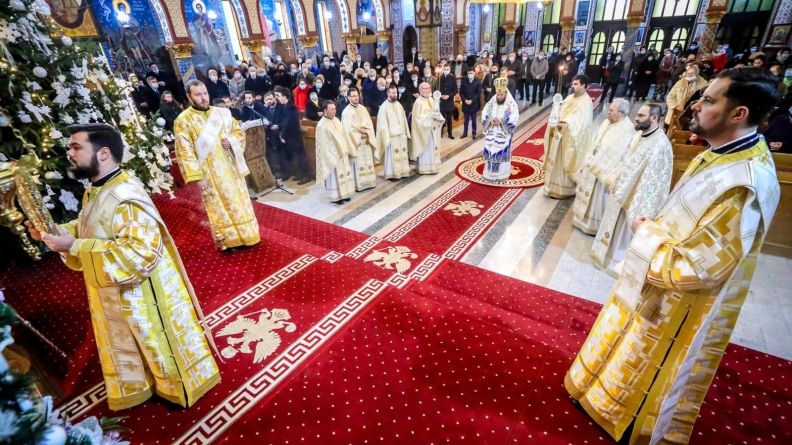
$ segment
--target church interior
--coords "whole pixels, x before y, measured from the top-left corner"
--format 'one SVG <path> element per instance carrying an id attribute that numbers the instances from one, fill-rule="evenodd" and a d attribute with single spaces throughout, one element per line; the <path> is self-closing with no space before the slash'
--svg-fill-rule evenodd
<path id="1" fill-rule="evenodd" d="M 0 0 L 0 375 L 0 443 L 23 444 L 397 444 L 792 444 L 792 302 L 792 232 L 784 225 L 792 206 L 792 0 Z M 117 134 L 124 145 L 90 136 L 94 157 L 82 166 L 79 136 Z M 712 128 L 717 106 L 733 120 Z M 121 179 L 129 195 L 107 193 Z M 113 198 L 127 204 L 105 213 Z"/>

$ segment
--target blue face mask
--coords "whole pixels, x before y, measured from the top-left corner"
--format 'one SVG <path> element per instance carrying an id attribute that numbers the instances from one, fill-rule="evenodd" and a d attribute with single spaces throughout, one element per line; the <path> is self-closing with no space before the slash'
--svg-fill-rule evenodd
<path id="1" fill-rule="evenodd" d="M 471 82 L 473 80 L 475 76 L 471 74 L 468 74 L 468 78 Z"/>
<path id="2" fill-rule="evenodd" d="M 379 86 L 378 88 L 380 91 L 384 91 L 386 87 L 384 86 Z"/>

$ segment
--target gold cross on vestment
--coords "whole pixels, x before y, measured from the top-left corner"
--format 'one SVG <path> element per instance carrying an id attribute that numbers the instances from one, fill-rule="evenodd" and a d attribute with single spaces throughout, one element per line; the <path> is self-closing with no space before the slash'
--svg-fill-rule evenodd
<path id="1" fill-rule="evenodd" d="M 167 287 L 171 287 L 175 278 L 175 275 L 173 274 L 169 274 L 167 278 L 164 282 L 164 283 Z"/>
<path id="2" fill-rule="evenodd" d="M 655 226 L 657 225 L 651 224 L 653 225 L 648 225 L 646 230 L 650 233 L 648 234 L 658 237 L 658 238 L 666 236 L 667 234 L 662 228 Z"/>
<path id="3" fill-rule="evenodd" d="M 147 219 L 143 222 L 145 223 L 139 226 L 143 231 L 143 235 L 147 235 L 149 231 L 154 232 L 152 231 L 158 227 L 155 225 L 151 225 L 151 221 Z"/>
<path id="4" fill-rule="evenodd" d="M 680 236 L 679 229 L 679 224 L 677 221 L 673 221 L 665 224 L 668 228 L 672 237 L 676 237 L 675 238 Z"/>
<path id="5" fill-rule="evenodd" d="M 660 305 L 656 304 L 652 306 L 651 310 L 648 315 L 650 320 L 655 320 L 659 318 L 662 314 Z"/>
<path id="6" fill-rule="evenodd" d="M 723 178 L 716 180 L 711 179 L 711 173 L 705 176 L 705 180 L 697 183 L 697 186 L 707 183 L 706 184 L 705 188 L 701 191 L 701 195 L 707 194 L 713 197 L 717 192 L 716 186 L 723 182 Z"/>
<path id="7" fill-rule="evenodd" d="M 643 282 L 639 282 L 636 276 L 635 277 L 635 272 L 631 272 L 629 273 L 624 275 L 624 279 L 628 282 L 631 287 L 638 287 Z"/>

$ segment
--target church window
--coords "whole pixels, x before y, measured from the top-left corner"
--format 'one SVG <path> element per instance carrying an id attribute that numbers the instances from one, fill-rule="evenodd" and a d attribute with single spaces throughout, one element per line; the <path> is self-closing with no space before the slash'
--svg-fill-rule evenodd
<path id="1" fill-rule="evenodd" d="M 555 36 L 551 34 L 548 34 L 544 36 L 544 37 L 542 45 L 542 50 L 547 54 L 552 54 L 553 49 L 555 45 Z"/>
<path id="2" fill-rule="evenodd" d="M 590 56 L 589 65 L 594 66 L 598 64 L 600 59 L 604 53 L 605 49 L 606 39 L 605 33 L 600 31 L 595 34 L 592 40 L 592 44 L 590 52 Z"/>
<path id="3" fill-rule="evenodd" d="M 243 51 L 244 46 L 242 44 L 239 37 L 240 33 L 239 27 L 239 23 L 235 15 L 230 1 L 224 0 L 222 3 L 223 14 L 227 24 L 229 24 L 228 28 L 234 56 L 237 62 L 248 59 L 247 51 Z"/>
<path id="4" fill-rule="evenodd" d="M 552 4 L 543 10 L 543 24 L 556 24 L 560 23 L 561 0 L 554 0 Z"/>
<path id="5" fill-rule="evenodd" d="M 275 4 L 275 14 L 277 23 L 278 31 L 278 35 L 280 39 L 291 39 L 292 37 L 290 23 L 288 17 L 288 10 L 285 4 L 281 1 L 277 1 Z"/>
<path id="6" fill-rule="evenodd" d="M 622 31 L 618 31 L 612 35 L 612 37 L 610 45 L 614 46 L 616 54 L 622 52 L 623 47 L 625 43 L 626 38 L 625 37 L 625 33 Z"/>
<path id="7" fill-rule="evenodd" d="M 595 21 L 600 21 L 623 20 L 626 18 L 627 8 L 630 0 L 606 0 L 602 1 L 598 1 L 596 6 L 595 17 Z"/>
<path id="8" fill-rule="evenodd" d="M 669 47 L 672 48 L 678 44 L 685 47 L 688 36 L 688 28 L 676 28 L 672 34 L 672 39 Z"/>
<path id="9" fill-rule="evenodd" d="M 699 6 L 700 0 L 656 0 L 654 7 L 652 17 L 669 17 L 691 15 L 695 15 Z"/>
<path id="10" fill-rule="evenodd" d="M 773 0 L 733 0 L 730 4 L 728 12 L 733 13 L 751 12 L 770 11 L 773 5 Z"/>
<path id="11" fill-rule="evenodd" d="M 327 6 L 325 2 L 316 2 L 318 13 L 320 30 L 322 42 L 322 46 L 325 52 L 332 54 L 333 50 L 332 45 L 332 40 L 330 36 L 329 21 L 331 18 L 326 6 Z"/>
<path id="12" fill-rule="evenodd" d="M 665 31 L 661 28 L 657 28 L 652 30 L 650 34 L 648 43 L 647 47 L 652 47 L 652 44 L 658 51 L 662 48 L 665 35 Z"/>

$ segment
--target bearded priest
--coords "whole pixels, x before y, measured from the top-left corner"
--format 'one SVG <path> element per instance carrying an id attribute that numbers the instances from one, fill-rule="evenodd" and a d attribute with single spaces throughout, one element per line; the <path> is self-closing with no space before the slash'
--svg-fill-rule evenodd
<path id="1" fill-rule="evenodd" d="M 595 235 L 601 223 L 607 202 L 608 190 L 605 180 L 620 163 L 636 130 L 629 118 L 630 103 L 623 99 L 615 99 L 609 107 L 607 118 L 600 126 L 593 140 L 593 147 L 590 148 L 578 173 L 580 181 L 577 186 L 577 191 L 573 207 L 573 225 L 589 235 Z"/>
<path id="2" fill-rule="evenodd" d="M 592 248 L 592 254 L 595 266 L 612 276 L 616 276 L 616 265 L 626 257 L 632 236 L 629 226 L 632 220 L 642 216 L 653 218 L 668 195 L 670 189 L 673 165 L 673 152 L 671 144 L 661 127 L 662 110 L 658 104 L 648 104 L 640 108 L 636 117 L 634 129 L 638 130 L 631 139 L 628 148 L 618 169 L 605 179 L 610 189 L 602 223 L 597 232 Z"/>
<path id="3" fill-rule="evenodd" d="M 390 85 L 387 91 L 387 99 L 379 109 L 377 117 L 377 150 L 380 159 L 384 159 L 384 178 L 392 181 L 409 176 L 409 162 L 408 147 L 411 136 L 409 130 L 404 109 L 398 100 L 398 88 L 394 85 Z"/>
<path id="4" fill-rule="evenodd" d="M 414 103 L 412 113 L 412 141 L 410 155 L 410 159 L 416 160 L 416 174 L 434 174 L 438 173 L 441 160 L 440 154 L 441 132 L 445 119 L 439 110 L 434 109 L 435 99 L 431 96 L 432 92 L 429 83 L 424 82 L 419 85 L 419 96 Z"/>
<path id="5" fill-rule="evenodd" d="M 355 151 L 350 162 L 356 190 L 360 191 L 377 186 L 374 165 L 380 163 L 380 158 L 376 143 L 376 137 L 373 124 L 368 110 L 360 104 L 360 93 L 355 89 L 350 89 L 347 94 L 349 106 L 345 107 L 341 117 L 341 122 L 351 138 Z"/>
<path id="6" fill-rule="evenodd" d="M 185 87 L 191 107 L 182 112 L 174 122 L 175 148 L 177 160 L 185 182 L 197 182 L 202 192 L 202 196 L 217 247 L 221 249 L 256 245 L 260 240 L 258 224 L 244 179 L 249 172 L 244 156 L 245 134 L 228 109 L 210 106 L 206 86 L 198 80 L 190 80 Z"/>
<path id="7" fill-rule="evenodd" d="M 71 136 L 67 156 L 71 164 L 68 173 L 73 179 L 87 179 L 91 182 L 84 195 L 78 219 L 59 226 L 59 236 L 39 232 L 27 222 L 32 238 L 43 241 L 52 250 L 60 253 L 69 269 L 84 272 L 90 311 L 110 410 L 122 410 L 141 404 L 154 394 L 184 407 L 191 406 L 220 381 L 220 374 L 209 347 L 213 343 L 208 328 L 202 328 L 203 315 L 175 245 L 155 206 L 139 181 L 120 168 L 124 150 L 122 135 L 107 123 L 68 126 Z"/>
<path id="8" fill-rule="evenodd" d="M 595 421 L 617 441 L 623 438 L 631 444 L 686 444 L 691 441 L 692 432 L 706 394 L 714 378 L 747 295 L 761 247 L 779 202 L 780 188 L 767 143 L 756 131 L 775 104 L 779 86 L 776 76 L 761 67 L 727 69 L 714 78 L 693 108 L 690 130 L 712 144 L 691 162 L 668 198 L 663 201 L 654 219 L 641 214 L 629 223 L 634 234 L 619 277 L 594 326 L 565 378 L 565 387 Z"/>
<path id="9" fill-rule="evenodd" d="M 546 195 L 558 199 L 565 199 L 575 195 L 577 174 L 583 162 L 586 151 L 590 143 L 590 129 L 593 119 L 593 103 L 586 91 L 589 81 L 586 75 L 579 74 L 573 77 L 572 86 L 573 94 L 565 98 L 561 104 L 558 128 L 549 128 L 545 135 L 545 157 L 543 167 L 545 174 L 545 183 L 542 189 Z"/>
<path id="10" fill-rule="evenodd" d="M 497 94 L 486 104 L 482 114 L 482 124 L 485 137 L 485 147 L 483 156 L 485 160 L 483 176 L 487 181 L 500 182 L 508 180 L 511 174 L 511 156 L 513 132 L 519 119 L 519 109 L 508 88 L 509 78 L 501 77 L 492 82 Z"/>
<path id="11" fill-rule="evenodd" d="M 351 138 L 341 122 L 336 116 L 336 104 L 331 100 L 325 100 L 322 104 L 323 115 L 316 127 L 316 178 L 317 182 L 323 181 L 329 200 L 334 203 L 339 204 L 345 201 L 349 201 L 355 192 L 355 185 L 348 157 L 356 155 L 356 151 Z"/>

